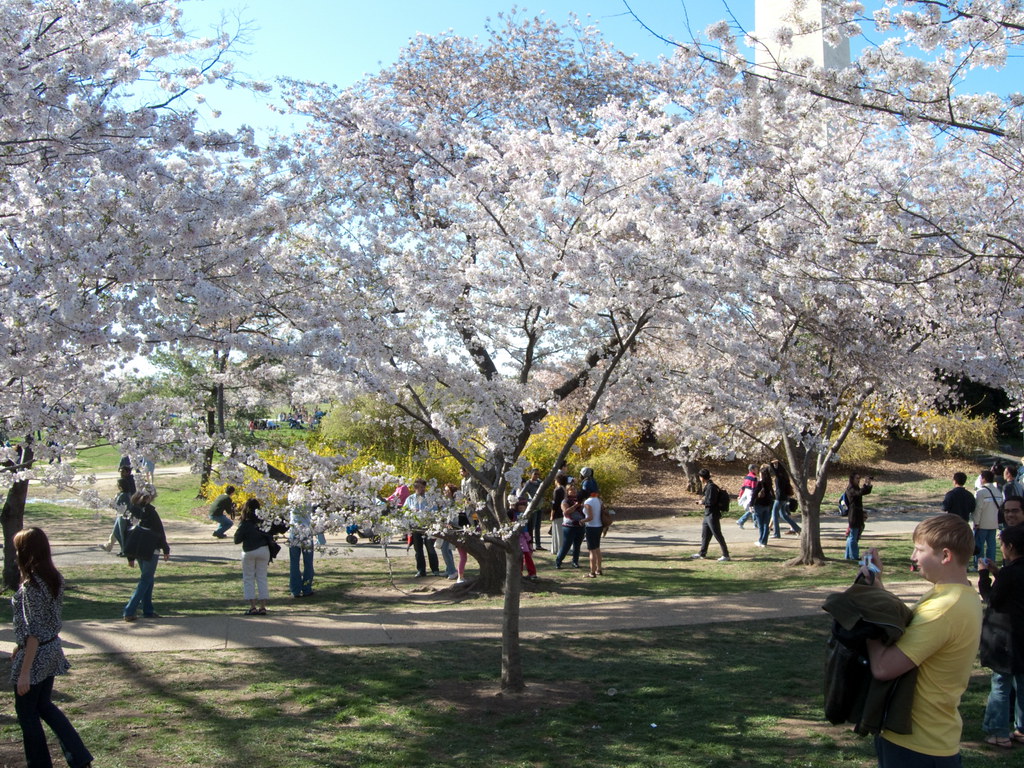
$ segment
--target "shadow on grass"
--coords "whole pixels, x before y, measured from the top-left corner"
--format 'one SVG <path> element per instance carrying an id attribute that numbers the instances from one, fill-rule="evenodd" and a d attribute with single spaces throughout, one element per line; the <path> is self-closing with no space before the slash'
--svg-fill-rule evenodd
<path id="1" fill-rule="evenodd" d="M 500 658 L 495 642 L 466 642 L 410 647 L 356 649 L 322 648 L 131 656 L 107 667 L 102 659 L 84 660 L 72 696 L 105 764 L 140 766 L 199 764 L 243 768 L 254 766 L 438 766 L 447 764 L 509 766 L 790 766 L 872 765 L 870 748 L 836 728 L 820 727 L 820 669 L 806 660 L 820 657 L 827 620 L 783 621 L 770 628 L 750 623 L 596 635 L 573 635 L 522 644 L 529 687 L 523 696 L 495 697 Z M 89 679 L 102 675 L 106 685 L 90 688 Z"/>

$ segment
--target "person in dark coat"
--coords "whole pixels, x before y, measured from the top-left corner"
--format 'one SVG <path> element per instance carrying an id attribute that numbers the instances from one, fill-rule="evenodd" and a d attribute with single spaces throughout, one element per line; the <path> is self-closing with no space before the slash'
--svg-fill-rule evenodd
<path id="1" fill-rule="evenodd" d="M 982 662 L 993 669 L 990 693 L 983 720 L 983 730 L 987 733 L 986 742 L 996 747 L 1011 748 L 1014 741 L 1024 744 L 1024 717 L 1021 700 L 1024 695 L 1024 526 L 1017 525 L 1005 529 L 1000 535 L 1000 544 L 1005 565 L 1001 568 L 993 561 L 983 558 L 979 559 L 979 590 L 988 607 L 983 628 L 983 644 Z M 990 635 L 994 623 L 1000 624 L 1004 630 L 999 634 L 999 642 L 1006 647 L 992 649 L 991 657 L 986 659 L 985 646 L 992 642 Z M 1010 723 L 1010 700 L 1014 691 L 1017 698 L 1015 727 L 1011 734 Z"/>
<path id="2" fill-rule="evenodd" d="M 728 562 L 730 558 L 727 545 L 721 529 L 721 512 L 718 505 L 720 487 L 712 481 L 709 470 L 701 469 L 698 474 L 705 484 L 703 500 L 704 514 L 702 524 L 702 536 L 700 552 L 692 556 L 693 559 L 705 559 L 712 535 L 720 545 L 722 552 L 719 562 Z"/>
<path id="3" fill-rule="evenodd" d="M 975 496 L 964 487 L 967 479 L 966 473 L 956 472 L 953 476 L 954 487 L 947 492 L 942 502 L 943 512 L 955 514 L 969 523 L 976 504 Z"/>
<path id="4" fill-rule="evenodd" d="M 859 560 L 859 541 L 866 523 L 866 515 L 863 505 L 863 496 L 871 492 L 873 478 L 869 478 L 862 486 L 860 474 L 856 473 L 851 473 L 848 486 L 845 493 L 849 507 L 848 516 L 848 534 L 846 544 L 846 560 Z"/>
<path id="5" fill-rule="evenodd" d="M 753 490 L 751 503 L 758 525 L 759 537 L 754 546 L 761 547 L 766 547 L 770 532 L 772 511 L 775 500 L 774 484 L 768 464 L 762 464 L 759 470 L 758 480 Z"/>
<path id="6" fill-rule="evenodd" d="M 157 550 L 162 551 L 164 560 L 169 560 L 170 549 L 160 517 L 152 503 L 152 496 L 144 491 L 138 491 L 132 497 L 130 510 L 131 516 L 138 520 L 137 527 L 141 528 L 139 539 L 145 544 L 139 549 L 133 552 L 128 545 L 132 537 L 131 531 L 127 536 L 125 550 L 130 566 L 134 566 L 137 560 L 140 570 L 140 576 L 134 592 L 123 610 L 124 621 L 135 621 L 137 610 L 141 607 L 145 618 L 159 618 L 153 607 L 152 597 L 155 581 L 155 574 L 159 560 Z"/>

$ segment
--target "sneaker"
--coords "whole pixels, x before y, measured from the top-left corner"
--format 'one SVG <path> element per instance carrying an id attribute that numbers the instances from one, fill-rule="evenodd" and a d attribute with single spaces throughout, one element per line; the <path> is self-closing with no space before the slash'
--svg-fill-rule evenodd
<path id="1" fill-rule="evenodd" d="M 756 542 L 755 542 L 754 546 L 760 548 L 765 548 L 767 545 L 758 541 Z"/>
<path id="2" fill-rule="evenodd" d="M 133 622 L 137 620 L 137 619 L 136 615 L 124 615 L 122 619 L 126 622 Z"/>
<path id="3" fill-rule="evenodd" d="M 719 562 L 730 562 L 731 558 L 728 556 L 723 555 L 716 560 Z"/>
<path id="4" fill-rule="evenodd" d="M 222 539 L 226 538 L 226 534 L 215 531 L 215 532 L 212 533 L 212 536 L 219 539 Z"/>
<path id="5" fill-rule="evenodd" d="M 534 574 L 527 577 L 530 582 L 536 583 L 540 580 L 536 574 Z"/>
<path id="6" fill-rule="evenodd" d="M 738 521 L 736 521 L 736 525 L 741 529 L 745 529 L 745 523 Z"/>
<path id="7" fill-rule="evenodd" d="M 700 559 L 705 559 L 705 555 L 699 554 L 693 554 L 692 556 L 691 554 L 691 559 L 695 560 Z"/>
<path id="8" fill-rule="evenodd" d="M 421 571 L 417 571 L 414 575 L 414 578 L 424 578 L 426 577 L 426 573 Z"/>
<path id="9" fill-rule="evenodd" d="M 561 563 L 555 563 L 554 568 L 560 570 L 562 569 L 562 567 Z"/>
<path id="10" fill-rule="evenodd" d="M 577 562 L 573 561 L 571 564 L 573 568 L 579 569 L 580 568 L 580 564 Z"/>
<path id="11" fill-rule="evenodd" d="M 441 573 L 439 571 L 435 570 L 436 571 L 432 571 L 431 574 L 434 577 L 440 577 L 441 575 Z"/>
<path id="12" fill-rule="evenodd" d="M 456 580 L 456 584 L 461 584 L 466 582 L 466 579 L 464 578 L 457 578 Z"/>
<path id="13" fill-rule="evenodd" d="M 800 531 L 794 530 L 789 530 L 791 531 L 787 531 L 785 535 L 794 536 L 800 535 Z"/>
<path id="14" fill-rule="evenodd" d="M 109 553 L 112 551 L 113 544 L 112 542 L 108 542 L 108 543 L 100 545 L 100 548 Z"/>
<path id="15" fill-rule="evenodd" d="M 458 578 L 457 574 L 452 574 L 447 576 L 448 581 L 449 580 L 457 580 Z"/>

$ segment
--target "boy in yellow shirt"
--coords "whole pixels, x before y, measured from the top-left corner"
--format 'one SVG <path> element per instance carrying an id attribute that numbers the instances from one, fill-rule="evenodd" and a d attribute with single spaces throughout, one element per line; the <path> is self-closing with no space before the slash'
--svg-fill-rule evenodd
<path id="1" fill-rule="evenodd" d="M 916 525 L 913 536 L 914 547 L 912 558 L 923 577 L 934 585 L 913 608 L 914 616 L 905 633 L 896 644 L 887 647 L 879 641 L 868 640 L 868 649 L 872 673 L 878 680 L 892 680 L 916 667 L 918 672 L 911 715 L 913 729 L 911 734 L 899 734 L 885 730 L 875 739 L 879 768 L 958 768 L 961 764 L 959 743 L 963 725 L 957 708 L 968 683 L 980 643 L 982 604 L 967 578 L 966 568 L 975 548 L 974 536 L 968 523 L 956 516 L 947 514 L 927 519 Z M 872 564 L 881 569 L 877 549 L 869 552 Z M 874 583 L 881 586 L 880 571 Z"/>

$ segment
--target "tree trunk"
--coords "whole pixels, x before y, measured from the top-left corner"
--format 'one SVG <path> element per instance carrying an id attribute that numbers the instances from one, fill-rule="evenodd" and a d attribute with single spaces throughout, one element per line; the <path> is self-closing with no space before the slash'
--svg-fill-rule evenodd
<path id="1" fill-rule="evenodd" d="M 12 590 L 17 590 L 21 580 L 14 549 L 13 536 L 24 527 L 24 515 L 29 483 L 26 479 L 14 483 L 9 490 L 0 517 L 4 540 L 3 551 L 4 555 L 3 578 L 4 586 Z M 20 468 L 30 468 L 33 460 L 33 452 L 30 446 L 25 445 L 20 448 L 18 462 Z"/>
<path id="2" fill-rule="evenodd" d="M 682 466 L 686 480 L 687 490 L 692 493 L 701 494 L 703 491 L 703 484 L 698 475 L 699 463 L 695 460 L 686 460 L 682 462 Z"/>
<path id="3" fill-rule="evenodd" d="M 196 499 L 205 499 L 206 488 L 210 481 L 212 475 L 215 450 L 212 440 L 216 432 L 216 412 L 215 408 L 217 389 L 215 386 L 211 392 L 212 402 L 208 400 L 206 416 L 206 434 L 211 440 L 211 444 L 204 450 L 200 478 L 199 490 Z"/>
<path id="4" fill-rule="evenodd" d="M 502 652 L 501 691 L 508 693 L 518 693 L 525 690 L 520 648 L 519 631 L 522 561 L 522 554 L 516 542 L 510 542 L 510 547 L 505 553 L 505 588 L 502 618 Z"/>
<path id="5" fill-rule="evenodd" d="M 791 566 L 806 565 L 824 565 L 826 560 L 821 543 L 820 512 L 821 498 L 825 489 L 822 488 L 820 492 L 809 494 L 799 490 L 801 508 L 803 512 L 803 523 L 800 544 L 800 555 L 786 563 Z"/>
<path id="6" fill-rule="evenodd" d="M 480 576 L 473 582 L 472 590 L 491 595 L 502 594 L 506 587 L 506 550 L 497 544 L 486 542 L 477 537 L 473 536 L 457 543 L 465 548 L 470 556 L 478 563 Z"/>

